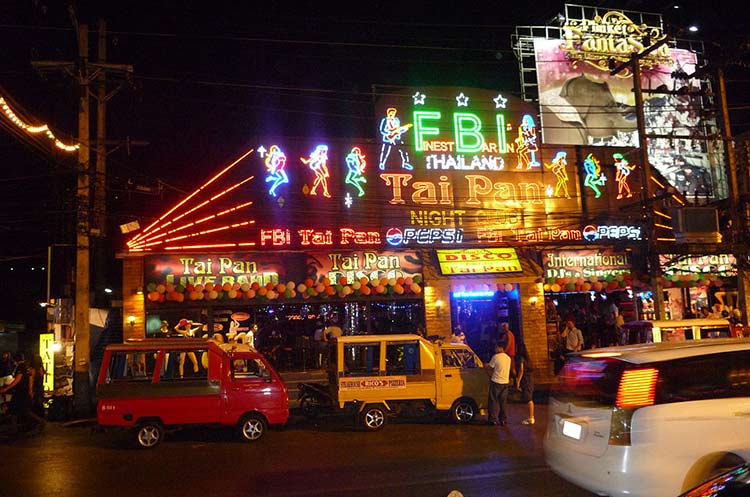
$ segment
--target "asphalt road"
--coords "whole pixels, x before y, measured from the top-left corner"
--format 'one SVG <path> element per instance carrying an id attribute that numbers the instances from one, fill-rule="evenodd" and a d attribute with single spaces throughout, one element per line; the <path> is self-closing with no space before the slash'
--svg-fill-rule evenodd
<path id="1" fill-rule="evenodd" d="M 455 489 L 465 497 L 589 497 L 593 496 L 558 477 L 544 465 L 542 441 L 546 419 L 546 405 L 538 405 L 537 425 L 530 427 L 519 424 L 525 416 L 526 405 L 510 404 L 510 427 L 498 427 L 479 424 L 456 426 L 444 420 L 393 421 L 380 432 L 370 433 L 359 431 L 348 418 L 329 417 L 315 423 L 294 414 L 286 428 L 268 431 L 265 438 L 255 443 L 239 442 L 231 430 L 198 428 L 169 433 L 163 444 L 152 450 L 124 448 L 124 437 L 120 434 L 100 433 L 85 425 L 71 426 L 51 422 L 43 434 L 0 442 L 0 497 L 119 497 L 224 497 L 247 496 L 289 497 L 306 496 L 357 497 L 396 496 L 445 497 Z"/>

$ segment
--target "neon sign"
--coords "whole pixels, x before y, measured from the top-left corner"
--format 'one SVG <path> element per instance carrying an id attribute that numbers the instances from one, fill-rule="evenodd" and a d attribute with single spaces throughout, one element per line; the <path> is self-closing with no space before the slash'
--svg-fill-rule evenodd
<path id="1" fill-rule="evenodd" d="M 260 246 L 287 247 L 297 243 L 303 246 L 332 246 L 337 244 L 341 246 L 355 245 L 359 246 L 372 245 L 378 245 L 383 242 L 379 231 L 358 230 L 348 227 L 342 227 L 337 230 L 304 228 L 296 230 L 281 228 L 260 230 Z"/>
<path id="2" fill-rule="evenodd" d="M 330 198 L 331 196 L 328 190 L 328 185 L 327 180 L 330 175 L 327 165 L 328 157 L 328 145 L 318 145 L 310 155 L 308 158 L 300 158 L 301 162 L 307 165 L 315 174 L 315 179 L 308 195 L 318 195 L 316 190 L 319 185 L 322 186 L 324 196 Z"/>
<path id="3" fill-rule="evenodd" d="M 567 152 L 558 152 L 553 159 L 551 164 L 545 164 L 546 168 L 551 170 L 557 179 L 557 183 L 554 192 L 554 196 L 563 196 L 567 198 L 570 197 L 567 184 L 569 178 L 565 168 L 567 165 Z"/>
<path id="4" fill-rule="evenodd" d="M 352 185 L 358 192 L 358 196 L 362 197 L 365 193 L 362 185 L 367 182 L 366 178 L 364 176 L 366 165 L 365 156 L 359 147 L 353 147 L 350 153 L 346 156 L 345 160 L 347 167 L 347 174 L 345 180 L 346 183 Z"/>
<path id="5" fill-rule="evenodd" d="M 609 59 L 613 58 L 620 61 L 630 60 L 630 55 L 642 51 L 649 46 L 657 43 L 666 37 L 661 28 L 643 24 L 637 25 L 624 14 L 620 12 L 611 11 L 601 16 L 596 16 L 592 19 L 567 20 L 563 27 L 563 43 L 560 48 L 572 60 L 580 60 L 604 71 L 609 71 Z M 641 65 L 648 67 L 661 63 L 671 63 L 669 47 L 665 44 L 643 58 L 639 58 Z M 628 71 L 623 77 L 630 76 Z"/>
<path id="6" fill-rule="evenodd" d="M 538 146 L 535 122 L 531 116 L 527 114 L 521 119 L 521 124 L 518 128 L 518 136 L 514 141 L 516 148 L 516 152 L 518 160 L 517 165 L 517 169 L 528 169 L 541 166 L 536 159 L 536 153 L 538 150 Z"/>
<path id="7" fill-rule="evenodd" d="M 524 182 L 515 183 L 505 182 L 493 182 L 489 177 L 482 175 L 466 175 L 464 179 L 468 188 L 468 193 L 464 203 L 468 206 L 477 207 L 482 206 L 484 201 L 502 202 L 507 201 L 523 201 L 534 204 L 543 203 L 543 187 L 540 183 Z M 430 181 L 416 181 L 409 185 L 414 175 L 401 173 L 384 173 L 379 176 L 391 190 L 390 204 L 405 204 L 404 194 L 411 192 L 411 201 L 418 205 L 454 205 L 453 186 L 446 176 L 440 176 L 437 183 Z"/>
<path id="8" fill-rule="evenodd" d="M 603 186 L 607 178 L 602 172 L 600 162 L 592 154 L 588 154 L 583 164 L 583 169 L 585 174 L 584 185 L 592 189 L 595 194 L 595 198 L 600 198 L 602 194 L 598 186 Z"/>
<path id="9" fill-rule="evenodd" d="M 522 271 L 516 250 L 512 248 L 488 248 L 484 249 L 436 250 L 440 270 L 443 275 L 462 274 L 501 273 Z"/>
<path id="10" fill-rule="evenodd" d="M 276 195 L 276 190 L 281 184 L 289 183 L 289 179 L 285 171 L 286 161 L 287 160 L 286 156 L 277 145 L 271 145 L 265 157 L 264 163 L 269 175 L 265 178 L 265 182 L 273 182 L 269 190 L 269 194 L 275 197 Z"/>
<path id="11" fill-rule="evenodd" d="M 444 244 L 459 244 L 463 242 L 464 230 L 460 228 L 403 228 L 391 227 L 386 234 L 386 239 L 387 243 L 393 246 L 408 245 L 412 242 L 418 244 L 433 244 L 437 243 Z"/>
<path id="12" fill-rule="evenodd" d="M 588 225 L 583 228 L 583 239 L 587 241 L 593 241 L 609 239 L 610 240 L 641 240 L 642 228 L 637 226 L 617 225 L 604 225 L 600 226 L 592 225 Z"/>
<path id="13" fill-rule="evenodd" d="M 618 190 L 617 199 L 622 199 L 624 194 L 627 198 L 631 198 L 633 194 L 628 183 L 628 178 L 633 170 L 638 166 L 634 165 L 630 165 L 621 153 L 616 153 L 612 155 L 615 162 L 616 172 L 616 179 Z"/>
<path id="14" fill-rule="evenodd" d="M 379 130 L 382 142 L 379 163 L 379 169 L 384 170 L 392 149 L 396 149 L 400 155 L 402 168 L 408 170 L 412 170 L 413 168 L 409 160 L 408 151 L 402 147 L 403 143 L 402 135 L 408 131 L 412 126 L 410 123 L 402 125 L 400 119 L 396 116 L 397 112 L 397 108 L 391 107 L 386 110 L 386 116 L 381 119 Z"/>

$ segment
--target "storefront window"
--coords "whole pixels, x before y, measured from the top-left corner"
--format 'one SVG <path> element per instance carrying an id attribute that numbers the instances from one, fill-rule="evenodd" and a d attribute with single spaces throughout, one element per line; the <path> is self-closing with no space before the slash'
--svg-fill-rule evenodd
<path id="1" fill-rule="evenodd" d="M 400 301 L 398 302 L 371 302 L 370 307 L 369 334 L 385 334 L 408 333 L 415 333 L 418 326 L 424 322 L 424 305 L 422 301 Z"/>

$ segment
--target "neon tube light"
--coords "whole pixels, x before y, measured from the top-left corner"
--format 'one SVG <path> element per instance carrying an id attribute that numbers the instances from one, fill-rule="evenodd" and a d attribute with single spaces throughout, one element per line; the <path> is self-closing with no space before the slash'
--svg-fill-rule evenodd
<path id="1" fill-rule="evenodd" d="M 494 296 L 496 292 L 488 291 L 464 291 L 462 292 L 452 292 L 452 296 L 455 298 L 465 298 L 469 299 L 474 298 L 485 298 Z"/>
<path id="2" fill-rule="evenodd" d="M 190 194 L 184 199 L 177 204 L 146 228 L 143 232 L 132 239 L 131 241 L 136 241 L 145 237 L 153 227 L 163 220 L 172 213 L 187 202 L 193 197 L 203 190 L 212 183 L 252 153 L 253 153 L 254 149 L 249 149 L 249 150 L 197 189 Z"/>

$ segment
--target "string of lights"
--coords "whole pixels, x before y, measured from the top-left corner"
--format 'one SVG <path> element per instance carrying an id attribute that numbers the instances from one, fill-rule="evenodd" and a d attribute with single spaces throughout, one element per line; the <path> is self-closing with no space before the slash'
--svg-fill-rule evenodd
<path id="1" fill-rule="evenodd" d="M 76 143 L 71 144 L 67 144 L 58 139 L 49 128 L 48 124 L 44 124 L 35 126 L 28 123 L 20 118 L 7 103 L 4 97 L 0 96 L 0 106 L 3 110 L 4 116 L 19 128 L 32 135 L 44 134 L 52 141 L 57 148 L 65 152 L 75 152 L 80 148 L 80 144 Z"/>

